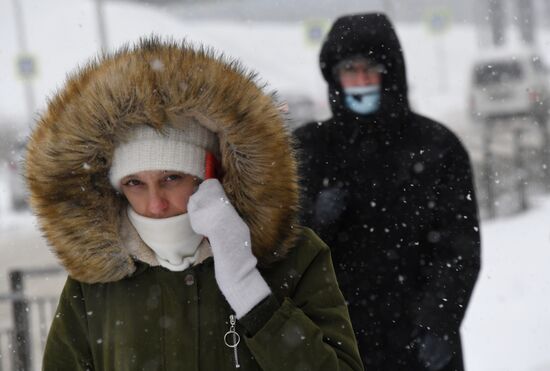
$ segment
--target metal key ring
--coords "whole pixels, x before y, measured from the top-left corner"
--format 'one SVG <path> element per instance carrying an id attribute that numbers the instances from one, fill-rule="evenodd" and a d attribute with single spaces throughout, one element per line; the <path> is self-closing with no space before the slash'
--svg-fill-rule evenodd
<path id="1" fill-rule="evenodd" d="M 236 348 L 240 342 L 240 335 L 235 331 L 231 330 L 227 332 L 226 332 L 224 336 L 224 341 L 225 345 L 231 348 Z M 227 336 L 229 335 L 232 334 L 233 336 L 233 341 L 235 342 L 234 344 L 230 344 L 227 340 Z"/>

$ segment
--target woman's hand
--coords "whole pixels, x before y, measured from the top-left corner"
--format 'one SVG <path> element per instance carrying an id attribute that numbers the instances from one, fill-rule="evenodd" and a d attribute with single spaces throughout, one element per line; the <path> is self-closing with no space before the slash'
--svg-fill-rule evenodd
<path id="1" fill-rule="evenodd" d="M 272 292 L 256 267 L 257 261 L 252 252 L 251 245 L 250 230 L 228 199 L 218 179 L 209 179 L 202 183 L 196 193 L 191 196 L 188 206 L 188 211 L 192 228 L 197 233 L 209 238 L 214 258 L 216 280 L 221 291 L 236 314 L 237 318 L 241 318 L 257 304 Z"/>

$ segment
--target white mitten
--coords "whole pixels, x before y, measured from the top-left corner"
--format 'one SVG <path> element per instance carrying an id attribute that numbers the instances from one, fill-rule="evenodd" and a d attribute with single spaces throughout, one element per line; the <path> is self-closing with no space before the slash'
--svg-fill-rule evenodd
<path id="1" fill-rule="evenodd" d="M 214 258 L 215 275 L 219 288 L 234 311 L 237 318 L 241 318 L 272 292 L 256 267 L 257 261 L 251 250 L 251 241 L 249 228 L 242 219 L 229 201 L 221 185 L 217 179 L 210 179 L 203 182 L 191 197 L 188 204 L 188 211 L 192 228 L 195 232 L 209 238 Z"/>

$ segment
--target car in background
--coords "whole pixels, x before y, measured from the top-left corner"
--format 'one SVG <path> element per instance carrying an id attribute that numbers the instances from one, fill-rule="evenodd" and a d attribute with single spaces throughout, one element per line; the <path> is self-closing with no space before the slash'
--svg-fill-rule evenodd
<path id="1" fill-rule="evenodd" d="M 470 104 L 470 113 L 475 119 L 490 120 L 520 117 L 530 117 L 539 122 L 547 122 L 550 101 L 550 76 L 549 71 L 540 54 L 533 51 L 510 51 L 505 50 L 483 56 L 474 62 L 471 75 Z"/>

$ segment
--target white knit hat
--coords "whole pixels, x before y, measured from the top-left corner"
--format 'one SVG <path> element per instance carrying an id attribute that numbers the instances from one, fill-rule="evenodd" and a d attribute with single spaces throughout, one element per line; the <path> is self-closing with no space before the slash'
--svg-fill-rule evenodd
<path id="1" fill-rule="evenodd" d="M 205 163 L 206 151 L 218 154 L 218 142 L 215 134 L 198 123 L 193 121 L 188 121 L 184 128 L 176 128 L 166 124 L 160 132 L 146 125 L 141 125 L 132 130 L 128 141 L 120 144 L 114 151 L 109 177 L 111 183 L 116 190 L 120 189 L 120 182 L 125 176 L 142 171 L 155 170 L 180 171 L 204 179 L 205 173 Z"/>

